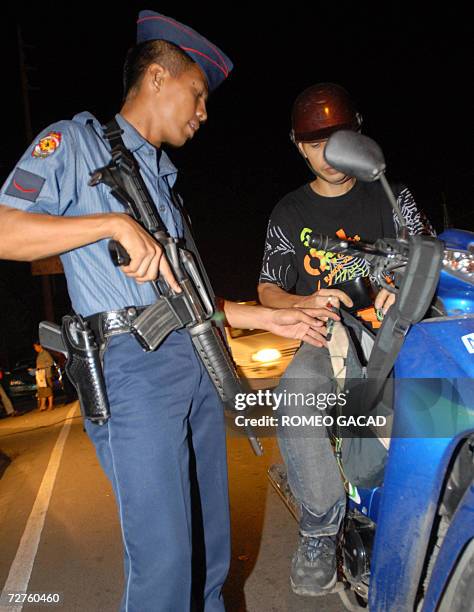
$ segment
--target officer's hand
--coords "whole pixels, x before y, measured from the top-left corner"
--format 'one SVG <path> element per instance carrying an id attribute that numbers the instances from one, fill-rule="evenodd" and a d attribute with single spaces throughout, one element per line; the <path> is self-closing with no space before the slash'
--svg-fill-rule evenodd
<path id="1" fill-rule="evenodd" d="M 155 280 L 160 275 L 165 279 L 174 291 L 182 292 L 174 276 L 169 263 L 160 244 L 142 228 L 139 224 L 126 214 L 115 215 L 117 222 L 111 238 L 115 240 L 121 244 L 130 256 L 130 264 L 126 266 L 121 266 L 122 271 L 128 276 L 135 279 L 137 283 L 142 283 Z"/>
<path id="2" fill-rule="evenodd" d="M 395 303 L 396 297 L 394 293 L 390 292 L 386 289 L 382 288 L 379 292 L 374 303 L 374 307 L 383 311 L 384 315 L 386 315 L 390 307 Z"/>
<path id="3" fill-rule="evenodd" d="M 294 305 L 299 308 L 316 308 L 325 307 L 329 302 L 334 308 L 339 309 L 341 302 L 348 307 L 352 307 L 353 303 L 349 296 L 341 290 L 328 288 L 324 288 L 317 291 L 309 296 L 303 297 Z"/>
<path id="4" fill-rule="evenodd" d="M 290 308 L 288 309 L 276 309 L 271 312 L 269 324 L 266 328 L 273 333 L 288 338 L 293 338 L 302 340 L 317 347 L 328 346 L 325 339 L 326 331 L 325 321 L 332 319 L 339 322 L 340 317 L 335 313 L 325 308 Z"/>

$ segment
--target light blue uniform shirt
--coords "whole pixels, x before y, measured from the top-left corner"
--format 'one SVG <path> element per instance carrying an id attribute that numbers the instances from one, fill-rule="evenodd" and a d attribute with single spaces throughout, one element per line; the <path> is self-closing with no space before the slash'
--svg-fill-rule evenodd
<path id="1" fill-rule="evenodd" d="M 73 217 L 98 213 L 125 212 L 124 208 L 111 194 L 109 188 L 102 184 L 94 187 L 88 185 L 91 172 L 109 163 L 111 157 L 108 142 L 103 137 L 100 123 L 89 112 L 83 112 L 73 118 L 55 123 L 44 130 L 27 150 L 0 190 L 0 203 L 29 212 Z M 108 239 L 97 242 L 62 254 L 61 258 L 66 275 L 69 293 L 74 310 L 84 316 L 103 311 L 119 309 L 128 306 L 146 305 L 156 301 L 156 295 L 151 284 L 138 284 L 113 265 L 108 250 Z M 123 118 L 117 113 L 116 120 L 124 131 L 122 135 L 125 145 L 135 156 L 139 164 L 142 176 L 162 218 L 170 234 L 175 237 L 183 237 L 183 224 L 180 212 L 172 201 L 170 190 L 176 180 L 177 170 L 164 151 L 158 150 L 147 141 Z"/>

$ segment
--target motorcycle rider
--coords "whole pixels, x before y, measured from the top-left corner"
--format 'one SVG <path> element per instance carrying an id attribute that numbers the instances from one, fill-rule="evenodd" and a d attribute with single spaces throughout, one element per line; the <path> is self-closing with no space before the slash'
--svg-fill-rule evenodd
<path id="1" fill-rule="evenodd" d="M 363 183 L 332 168 L 325 160 L 323 154 L 327 140 L 332 133 L 341 129 L 360 131 L 362 119 L 349 95 L 341 86 L 331 83 L 318 83 L 303 91 L 293 104 L 291 139 L 315 176 L 312 181 L 287 194 L 274 208 L 268 225 L 264 255 L 258 288 L 260 303 L 270 307 L 315 307 L 330 304 L 336 308 L 353 305 L 350 297 L 338 288 L 338 284 L 369 275 L 368 264 L 362 259 L 309 248 L 308 236 L 315 232 L 342 239 L 372 241 L 382 237 L 395 237 L 398 222 L 379 183 Z M 279 446 L 286 465 L 289 485 L 301 508 L 300 541 L 292 560 L 291 587 L 296 594 L 317 596 L 330 592 L 336 584 L 336 539 L 346 510 L 346 496 L 334 454 L 325 429 L 309 428 L 301 435 L 281 426 L 278 430 Z M 280 381 L 280 391 L 317 393 L 329 389 L 330 381 L 335 378 L 327 345 L 319 348 L 303 343 Z M 410 234 L 433 233 L 431 226 L 417 208 L 412 194 L 404 185 L 393 186 Z M 376 296 L 374 307 L 386 313 L 394 301 L 394 295 L 382 288 Z M 314 415 L 314 407 L 296 407 L 281 405 L 278 414 Z M 349 370 L 353 352 L 349 348 L 346 377 L 358 375 Z"/>

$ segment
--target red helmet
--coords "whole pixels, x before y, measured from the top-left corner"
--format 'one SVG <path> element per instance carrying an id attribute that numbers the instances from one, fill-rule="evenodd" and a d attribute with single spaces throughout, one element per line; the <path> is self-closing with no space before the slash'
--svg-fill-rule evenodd
<path id="1" fill-rule="evenodd" d="M 361 117 L 357 112 L 349 95 L 344 88 L 336 84 L 330 83 L 321 83 L 312 86 L 303 91 L 295 100 L 292 111 L 292 130 L 291 135 L 294 142 L 311 142 L 328 138 L 334 131 L 345 129 L 357 131 L 362 123 Z"/>

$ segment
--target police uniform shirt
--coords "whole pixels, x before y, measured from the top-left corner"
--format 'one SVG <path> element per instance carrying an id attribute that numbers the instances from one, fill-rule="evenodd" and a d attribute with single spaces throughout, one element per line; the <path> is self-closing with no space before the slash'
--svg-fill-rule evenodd
<path id="1" fill-rule="evenodd" d="M 27 150 L 0 190 L 0 203 L 14 208 L 33 213 L 44 213 L 53 215 L 80 216 L 101 213 L 122 213 L 126 210 L 112 195 L 109 188 L 102 184 L 94 187 L 88 185 L 91 172 L 109 163 L 111 158 L 109 144 L 103 137 L 100 123 L 89 112 L 82 112 L 72 119 L 58 122 L 45 129 Z M 64 253 L 61 257 L 67 280 L 69 294 L 74 311 L 84 316 L 103 311 L 150 304 L 157 300 L 151 283 L 138 284 L 113 265 L 108 249 L 108 240 L 102 240 Z M 136 157 L 145 183 L 170 234 L 175 237 L 183 237 L 183 224 L 180 212 L 173 203 L 170 191 L 176 180 L 177 170 L 163 150 L 158 150 L 141 136 L 124 118 L 117 114 L 116 119 L 123 131 L 122 137 L 125 145 Z"/>

